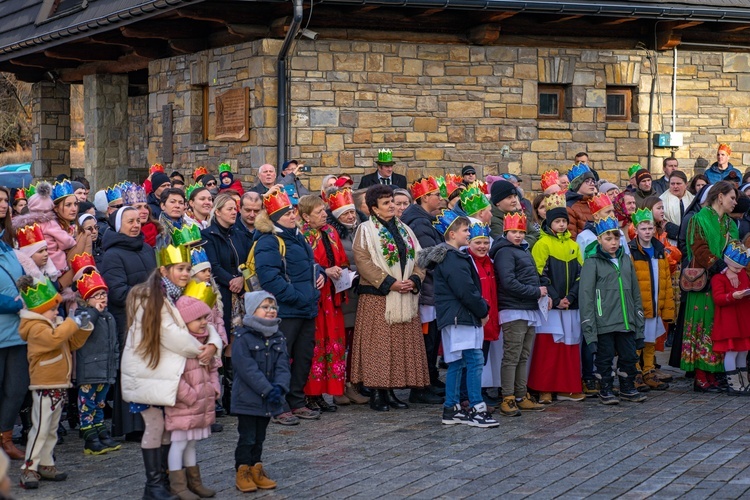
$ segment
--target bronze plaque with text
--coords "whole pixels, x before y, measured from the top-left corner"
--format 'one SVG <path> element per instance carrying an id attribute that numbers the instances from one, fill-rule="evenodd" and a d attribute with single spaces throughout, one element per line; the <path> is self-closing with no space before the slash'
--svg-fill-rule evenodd
<path id="1" fill-rule="evenodd" d="M 246 86 L 245 88 L 227 90 L 227 91 L 216 95 L 215 102 L 215 139 L 226 141 L 247 141 L 249 138 L 249 90 Z"/>

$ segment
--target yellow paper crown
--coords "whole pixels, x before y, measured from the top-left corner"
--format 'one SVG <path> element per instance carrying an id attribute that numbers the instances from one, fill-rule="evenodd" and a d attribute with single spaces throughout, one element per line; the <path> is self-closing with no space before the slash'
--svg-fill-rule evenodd
<path id="1" fill-rule="evenodd" d="M 191 280 L 184 290 L 183 295 L 197 299 L 203 302 L 211 308 L 213 308 L 216 302 L 217 297 L 211 285 L 205 282 L 199 282 Z"/>
<path id="2" fill-rule="evenodd" d="M 183 263 L 191 263 L 189 247 L 181 245 L 168 245 L 158 250 L 157 257 L 157 262 L 158 266 L 168 266 Z"/>
<path id="3" fill-rule="evenodd" d="M 546 201 L 545 206 L 547 211 L 556 208 L 566 208 L 566 201 L 564 196 L 557 194 L 553 194 L 546 197 Z"/>

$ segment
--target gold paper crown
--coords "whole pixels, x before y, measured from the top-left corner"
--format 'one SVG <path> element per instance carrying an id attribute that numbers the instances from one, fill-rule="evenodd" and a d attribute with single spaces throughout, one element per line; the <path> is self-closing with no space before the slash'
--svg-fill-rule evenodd
<path id="1" fill-rule="evenodd" d="M 216 302 L 217 297 L 211 285 L 205 282 L 199 282 L 191 280 L 184 290 L 183 295 L 197 299 L 205 303 L 208 307 L 213 308 Z"/>
<path id="2" fill-rule="evenodd" d="M 157 266 L 168 266 L 183 263 L 191 263 L 189 247 L 181 245 L 168 245 L 158 250 L 157 257 Z"/>
<path id="3" fill-rule="evenodd" d="M 545 206 L 547 211 L 556 208 L 566 208 L 566 201 L 564 196 L 557 194 L 553 194 L 546 197 Z"/>

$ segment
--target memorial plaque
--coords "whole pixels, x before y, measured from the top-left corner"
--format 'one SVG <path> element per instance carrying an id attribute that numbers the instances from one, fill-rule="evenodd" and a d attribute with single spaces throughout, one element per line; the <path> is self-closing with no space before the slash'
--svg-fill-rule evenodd
<path id="1" fill-rule="evenodd" d="M 249 89 L 246 87 L 238 89 L 232 89 L 220 94 L 217 94 L 215 100 L 215 140 L 226 141 L 247 141 L 249 138 Z"/>

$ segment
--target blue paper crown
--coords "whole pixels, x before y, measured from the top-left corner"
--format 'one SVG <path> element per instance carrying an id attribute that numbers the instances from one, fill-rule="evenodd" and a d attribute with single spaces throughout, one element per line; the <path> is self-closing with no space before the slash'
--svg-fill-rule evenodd
<path id="1" fill-rule="evenodd" d="M 457 213 L 450 210 L 443 209 L 440 214 L 438 214 L 433 222 L 433 226 L 443 235 L 448 231 L 451 225 L 459 216 Z"/>
<path id="2" fill-rule="evenodd" d="M 470 225 L 470 242 L 477 238 L 490 238 L 490 229 L 488 225 L 480 222 L 475 222 Z"/>
<path id="3" fill-rule="evenodd" d="M 123 203 L 125 205 L 131 206 L 137 203 L 147 203 L 147 195 L 144 188 L 136 184 L 128 183 L 129 185 L 121 190 Z"/>
<path id="4" fill-rule="evenodd" d="M 741 267 L 746 267 L 750 261 L 750 256 L 748 256 L 747 251 L 740 243 L 736 241 L 731 241 L 727 246 L 724 251 L 724 257 L 730 260 L 736 264 Z"/>
<path id="5" fill-rule="evenodd" d="M 204 248 L 193 248 L 191 251 L 191 262 L 192 266 L 196 266 L 205 263 L 209 263 L 209 259 L 206 252 Z"/>
<path id="6" fill-rule="evenodd" d="M 610 231 L 615 231 L 619 232 L 619 226 L 618 221 L 615 217 L 610 215 L 610 216 L 604 219 L 599 219 L 594 221 L 595 231 L 598 236 Z"/>
<path id="7" fill-rule="evenodd" d="M 54 202 L 60 199 L 74 194 L 74 190 L 72 184 L 69 180 L 66 179 L 61 182 L 57 182 L 52 186 L 51 195 L 53 202 Z"/>
<path id="8" fill-rule="evenodd" d="M 567 173 L 568 180 L 572 182 L 576 178 L 588 172 L 590 172 L 590 168 L 586 165 L 582 163 L 578 163 L 577 165 L 573 165 L 571 169 Z"/>
<path id="9" fill-rule="evenodd" d="M 119 200 L 122 201 L 122 193 L 121 189 L 119 185 L 114 185 L 116 186 L 106 188 L 106 193 L 107 203 L 110 204 Z"/>

